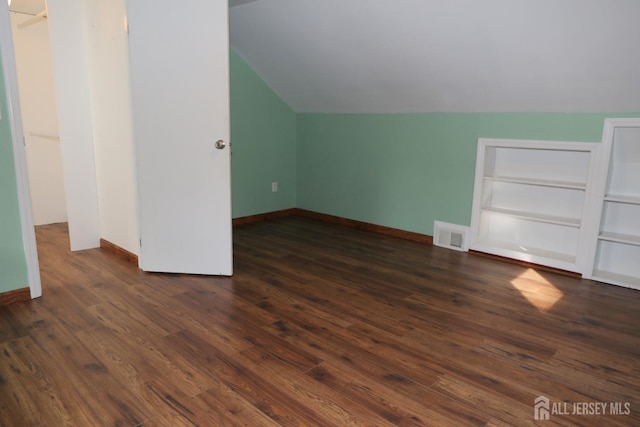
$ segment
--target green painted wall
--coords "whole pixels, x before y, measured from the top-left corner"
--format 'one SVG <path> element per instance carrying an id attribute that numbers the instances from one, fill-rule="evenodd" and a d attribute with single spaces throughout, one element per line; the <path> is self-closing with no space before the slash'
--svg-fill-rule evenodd
<path id="1" fill-rule="evenodd" d="M 464 225 L 470 225 L 477 140 L 483 137 L 597 142 L 601 141 L 604 117 L 640 116 L 640 113 L 629 114 L 497 113 L 472 114 L 460 113 L 435 113 L 427 114 L 298 114 L 298 189 L 297 204 L 301 208 L 376 224 L 432 235 L 434 219 Z"/>
<path id="2" fill-rule="evenodd" d="M 296 115 L 292 109 L 267 86 L 264 82 L 239 56 L 235 51 L 230 50 L 231 137 L 232 145 L 232 209 L 234 218 L 296 207 Z M 270 184 L 277 180 L 279 189 L 277 193 L 272 193 Z"/>
<path id="3" fill-rule="evenodd" d="M 0 63 L 0 110 L 2 118 L 0 120 L 0 293 L 17 289 L 28 287 L 27 267 L 21 232 L 21 224 L 18 201 L 16 177 L 10 127 L 8 119 L 7 98 L 2 67 Z"/>

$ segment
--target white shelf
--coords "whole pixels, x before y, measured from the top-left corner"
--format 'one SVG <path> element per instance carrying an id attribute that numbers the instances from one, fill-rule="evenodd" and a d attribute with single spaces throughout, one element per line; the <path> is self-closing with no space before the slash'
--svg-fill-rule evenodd
<path id="1" fill-rule="evenodd" d="M 628 244 L 629 245 L 640 246 L 640 236 L 619 233 L 605 232 L 601 232 L 599 236 L 600 240 L 618 243 Z"/>
<path id="2" fill-rule="evenodd" d="M 580 225 L 580 218 L 573 218 L 556 216 L 508 209 L 492 207 L 485 207 L 481 211 L 489 213 L 503 215 L 527 220 L 545 223 L 578 228 Z"/>
<path id="3" fill-rule="evenodd" d="M 606 119 L 604 128 L 602 146 L 602 165 L 596 183 L 597 204 L 593 208 L 595 217 L 593 234 L 595 243 L 592 247 L 592 279 L 612 284 L 636 289 L 640 289 L 640 119 Z"/>
<path id="4" fill-rule="evenodd" d="M 506 252 L 513 252 L 511 258 L 512 257 L 526 261 L 536 262 L 536 259 L 542 258 L 559 261 L 565 263 L 574 263 L 576 259 L 575 255 L 546 250 L 544 249 L 528 246 L 519 245 L 512 242 L 508 242 L 488 239 L 486 240 L 478 240 L 472 249 L 481 251 L 494 253 L 498 255 L 502 255 Z"/>
<path id="5" fill-rule="evenodd" d="M 619 274 L 612 272 L 601 270 L 594 270 L 592 280 L 625 287 L 640 290 L 640 278 L 638 277 Z"/>
<path id="6" fill-rule="evenodd" d="M 629 204 L 640 205 L 640 197 L 634 196 L 632 196 L 616 195 L 609 194 L 605 196 L 604 200 L 608 202 L 622 203 Z"/>
<path id="7" fill-rule="evenodd" d="M 500 241 L 496 240 L 479 240 L 470 249 L 481 252 L 522 261 L 533 264 L 543 265 L 554 268 L 578 273 L 582 273 L 577 264 L 576 256 L 570 254 L 551 251 L 535 247 L 518 245 L 511 242 Z"/>
<path id="8" fill-rule="evenodd" d="M 478 144 L 471 225 L 471 249 L 584 274 L 591 273 L 591 269 L 585 269 L 583 244 L 585 232 L 591 225 L 584 217 L 589 211 L 585 208 L 589 205 L 598 144 L 576 142 L 487 139 L 480 138 Z"/>
<path id="9" fill-rule="evenodd" d="M 488 139 L 479 140 L 484 149 L 483 158 L 483 175 L 487 177 L 493 176 L 522 178 L 526 180 L 540 180 L 550 182 L 586 183 L 588 179 L 588 172 L 593 146 L 589 147 L 584 143 L 577 143 L 553 141 L 511 140 Z"/>
<path id="10" fill-rule="evenodd" d="M 495 176 L 485 176 L 485 180 L 497 182 L 502 182 L 519 184 L 541 186 L 569 189 L 580 190 L 586 190 L 586 183 L 562 181 L 538 179 L 519 177 Z"/>

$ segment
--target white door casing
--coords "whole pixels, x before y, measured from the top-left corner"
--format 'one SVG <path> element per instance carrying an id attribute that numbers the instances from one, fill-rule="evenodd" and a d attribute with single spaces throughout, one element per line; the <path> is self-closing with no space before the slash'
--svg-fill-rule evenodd
<path id="1" fill-rule="evenodd" d="M 18 90 L 17 76 L 8 5 L 5 3 L 0 5 L 0 52 L 1 64 L 7 100 L 7 111 L 0 111 L 0 120 L 8 120 L 11 131 L 13 153 L 16 172 L 16 178 L 22 237 L 25 254 L 28 284 L 31 298 L 39 298 L 42 294 L 42 289 L 32 212 L 29 190 L 26 163 L 26 159 Z"/>
<path id="2" fill-rule="evenodd" d="M 226 0 L 193 0 L 187 3 L 170 0 L 129 0 L 127 5 L 132 93 L 134 140 L 136 146 L 140 231 L 141 237 L 140 266 L 144 271 L 221 275 L 232 275 L 232 232 L 231 228 L 229 78 L 228 33 L 228 8 Z M 216 140 L 226 141 L 226 148 L 216 149 Z"/>

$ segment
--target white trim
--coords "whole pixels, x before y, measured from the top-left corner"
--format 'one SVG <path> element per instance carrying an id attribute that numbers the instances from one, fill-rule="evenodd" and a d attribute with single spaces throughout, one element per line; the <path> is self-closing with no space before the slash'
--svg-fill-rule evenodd
<path id="1" fill-rule="evenodd" d="M 608 179 L 612 145 L 615 128 L 620 127 L 635 127 L 640 126 L 640 119 L 636 118 L 606 118 L 604 122 L 602 138 L 600 146 L 600 154 L 598 162 L 596 166 L 595 173 L 593 196 L 590 202 L 589 210 L 594 213 L 590 216 L 594 219 L 588 225 L 590 228 L 587 235 L 592 236 L 590 241 L 585 244 L 585 278 L 591 279 L 598 275 L 595 270 L 596 264 L 595 265 L 597 250 L 597 237 L 600 232 L 600 226 Z"/>
<path id="2" fill-rule="evenodd" d="M 18 90 L 15 58 L 12 38 L 10 17 L 7 3 L 0 0 L 0 51 L 7 94 L 8 109 L 7 114 L 11 129 L 17 184 L 19 206 L 21 221 L 21 225 L 31 299 L 42 296 L 42 290 L 33 220 L 26 165 L 26 159 Z"/>

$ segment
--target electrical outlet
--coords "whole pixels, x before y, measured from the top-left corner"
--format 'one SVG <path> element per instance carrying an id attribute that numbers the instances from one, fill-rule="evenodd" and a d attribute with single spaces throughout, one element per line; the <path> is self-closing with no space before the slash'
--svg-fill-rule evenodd
<path id="1" fill-rule="evenodd" d="M 271 186 L 272 192 L 278 192 L 278 182 L 272 182 Z"/>

